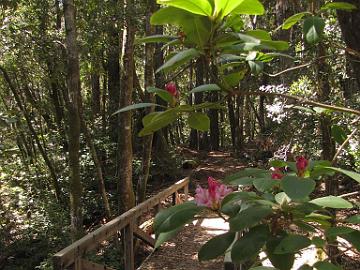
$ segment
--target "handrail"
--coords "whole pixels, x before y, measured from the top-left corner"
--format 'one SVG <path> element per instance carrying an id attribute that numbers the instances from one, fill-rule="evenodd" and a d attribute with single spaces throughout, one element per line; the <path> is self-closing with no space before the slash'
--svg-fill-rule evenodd
<path id="1" fill-rule="evenodd" d="M 189 178 L 186 177 L 163 191 L 136 206 L 123 214 L 119 216 L 65 248 L 53 255 L 53 265 L 55 270 L 63 270 L 71 266 L 76 270 L 81 270 L 84 264 L 83 255 L 88 252 L 95 249 L 101 242 L 110 238 L 117 234 L 118 231 L 124 229 L 125 246 L 128 245 L 125 249 L 125 270 L 134 270 L 133 246 L 132 248 L 133 238 L 133 233 L 137 234 L 138 228 L 134 225 L 140 216 L 156 206 L 161 204 L 161 201 L 173 194 L 173 203 L 176 204 L 178 191 L 184 189 L 185 199 L 187 201 L 189 182 Z M 94 266 L 93 269 L 100 269 L 100 266 Z M 140 239 L 144 236 L 141 232 L 140 234 Z M 103 265 L 101 269 L 105 269 Z"/>

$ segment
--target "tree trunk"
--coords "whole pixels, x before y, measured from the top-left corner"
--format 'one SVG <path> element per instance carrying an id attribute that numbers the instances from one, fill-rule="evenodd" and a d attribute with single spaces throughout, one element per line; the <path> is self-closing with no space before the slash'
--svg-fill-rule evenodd
<path id="1" fill-rule="evenodd" d="M 107 67 L 108 89 L 108 98 L 109 102 L 108 115 L 110 116 L 109 121 L 109 132 L 110 138 L 113 143 L 117 143 L 118 129 L 118 124 L 117 117 L 111 115 L 119 109 L 120 95 L 120 41 L 120 26 L 119 28 L 120 20 L 118 17 L 119 12 L 117 12 L 119 8 L 118 9 L 119 1 L 117 0 L 111 0 L 109 4 L 112 5 L 109 7 L 110 13 L 110 22 L 108 26 L 108 43 L 109 43 L 107 55 Z"/>
<path id="2" fill-rule="evenodd" d="M 141 203 L 145 200 L 147 183 L 148 181 L 151 162 L 151 154 L 152 150 L 153 134 L 143 137 L 142 163 L 142 172 L 139 177 L 138 183 L 137 194 L 137 203 Z M 145 45 L 145 83 L 144 88 L 154 85 L 154 63 L 153 59 L 154 55 L 154 46 L 149 43 Z M 155 0 L 147 0 L 146 29 L 146 35 L 149 36 L 154 34 L 154 29 L 150 23 L 150 18 L 152 14 L 156 11 L 156 4 Z M 145 90 L 145 100 L 142 102 L 148 102 L 153 103 L 155 99 L 154 98 L 153 94 L 149 93 Z M 147 114 L 154 111 L 154 107 L 152 107 L 146 111 Z"/>
<path id="3" fill-rule="evenodd" d="M 119 131 L 118 152 L 119 157 L 118 162 L 118 185 L 119 207 L 119 212 L 121 213 L 127 211 L 135 205 L 135 199 L 132 180 L 132 162 L 133 158 L 132 143 L 132 113 L 130 111 L 119 114 L 119 126 L 123 128 Z M 132 102 L 132 97 L 134 77 L 134 39 L 135 33 L 134 10 L 134 4 L 133 0 L 126 0 L 126 37 L 124 41 L 123 65 L 124 69 L 122 80 L 123 86 L 120 96 L 120 106 L 123 107 L 130 105 Z"/>
<path id="4" fill-rule="evenodd" d="M 339 22 L 343 37 L 347 47 L 347 55 L 351 63 L 353 68 L 353 72 L 352 77 L 357 80 L 358 87 L 360 87 L 360 26 L 359 28 L 360 22 L 360 4 L 358 0 L 335 0 L 335 2 L 347 2 L 356 6 L 357 8 L 355 11 L 349 12 L 338 10 L 337 13 Z"/>
<path id="5" fill-rule="evenodd" d="M 8 83 L 9 87 L 13 94 L 16 102 L 20 110 L 23 114 L 27 123 L 30 133 L 35 141 L 36 144 L 45 163 L 49 170 L 52 182 L 53 187 L 55 192 L 55 196 L 59 203 L 61 202 L 62 196 L 60 185 L 58 181 L 56 171 L 54 166 L 45 149 L 44 148 L 34 127 L 33 128 L 32 120 L 29 113 L 24 105 L 20 97 L 16 88 L 12 82 L 7 72 L 4 68 L 0 66 L 0 69 L 2 72 L 6 82 Z"/>
<path id="6" fill-rule="evenodd" d="M 66 35 L 67 69 L 68 103 L 67 101 L 68 124 L 69 156 L 70 178 L 70 209 L 71 219 L 72 239 L 75 240 L 79 238 L 83 233 L 82 226 L 83 222 L 82 209 L 82 205 L 81 201 L 82 197 L 82 185 L 80 177 L 80 164 L 79 160 L 80 144 L 80 125 L 81 125 L 79 112 L 80 98 L 80 78 L 79 55 L 77 43 L 76 17 L 75 12 L 75 5 L 73 0 L 63 0 Z"/>

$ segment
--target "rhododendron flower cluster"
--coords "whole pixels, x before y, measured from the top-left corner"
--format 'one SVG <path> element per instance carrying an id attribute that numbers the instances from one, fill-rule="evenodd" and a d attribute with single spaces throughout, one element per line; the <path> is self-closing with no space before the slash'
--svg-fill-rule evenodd
<path id="1" fill-rule="evenodd" d="M 165 90 L 171 94 L 172 96 L 177 97 L 178 97 L 179 93 L 177 90 L 176 84 L 172 82 L 168 83 L 167 83 L 165 87 Z"/>
<path id="2" fill-rule="evenodd" d="M 212 177 L 208 177 L 208 189 L 203 188 L 199 185 L 196 189 L 195 201 L 198 206 L 205 206 L 210 208 L 214 210 L 216 210 L 220 208 L 220 204 L 224 197 L 228 194 L 232 192 L 232 189 L 227 187 L 226 185 L 222 184 L 217 181 Z"/>
<path id="3" fill-rule="evenodd" d="M 299 177 L 303 177 L 305 173 L 307 167 L 309 163 L 309 162 L 304 156 L 300 156 L 296 158 L 296 167 L 298 172 L 297 173 Z"/>

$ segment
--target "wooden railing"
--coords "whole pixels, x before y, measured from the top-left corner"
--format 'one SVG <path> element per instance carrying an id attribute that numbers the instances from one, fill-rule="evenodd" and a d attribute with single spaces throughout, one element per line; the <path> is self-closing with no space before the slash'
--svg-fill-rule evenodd
<path id="1" fill-rule="evenodd" d="M 172 196 L 173 204 L 180 202 L 178 197 L 180 189 L 183 189 L 186 201 L 188 196 L 189 178 L 182 179 L 170 187 L 147 200 L 107 223 L 106 224 L 60 251 L 53 256 L 53 265 L 55 270 L 63 270 L 67 269 L 76 270 L 114 270 L 112 268 L 85 260 L 84 255 L 90 251 L 94 250 L 104 241 L 113 239 L 120 231 L 124 244 L 124 270 L 135 270 L 134 259 L 134 249 L 133 245 L 134 241 L 134 236 L 140 239 L 146 243 L 154 247 L 155 239 L 138 227 L 137 222 L 138 218 L 153 208 L 157 208 L 157 211 L 161 206 L 161 202 L 170 196 Z"/>

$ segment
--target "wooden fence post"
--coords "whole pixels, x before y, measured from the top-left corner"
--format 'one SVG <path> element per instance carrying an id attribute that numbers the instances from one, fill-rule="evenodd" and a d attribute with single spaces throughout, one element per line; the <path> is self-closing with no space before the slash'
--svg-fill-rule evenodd
<path id="1" fill-rule="evenodd" d="M 135 269 L 134 256 L 134 248 L 133 244 L 134 240 L 133 234 L 134 226 L 134 220 L 132 220 L 124 229 L 124 240 L 123 238 L 124 244 L 124 250 L 125 262 L 124 269 L 127 270 L 133 270 Z"/>
<path id="2" fill-rule="evenodd" d="M 185 198 L 185 202 L 188 201 L 189 186 L 189 184 L 188 184 L 184 186 L 184 192 Z"/>

